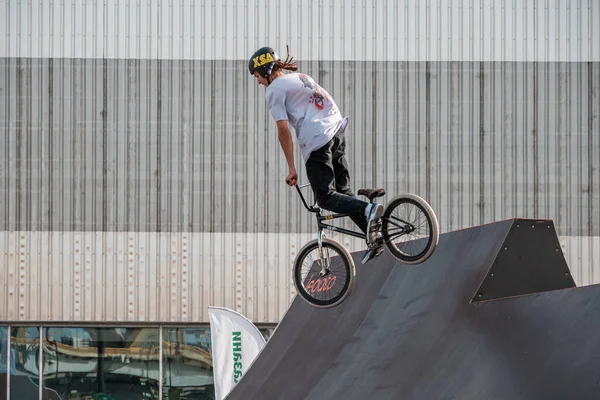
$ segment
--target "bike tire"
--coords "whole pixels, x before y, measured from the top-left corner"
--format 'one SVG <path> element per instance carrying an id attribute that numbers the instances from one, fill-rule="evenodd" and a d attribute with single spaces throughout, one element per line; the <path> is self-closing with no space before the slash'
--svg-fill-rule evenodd
<path id="1" fill-rule="evenodd" d="M 382 221 L 382 230 L 383 236 L 386 246 L 390 252 L 397 260 L 410 265 L 419 264 L 425 261 L 432 255 L 436 248 L 439 241 L 439 227 L 436 215 L 431 206 L 422 198 L 417 195 L 408 193 L 400 195 L 394 198 L 387 204 L 381 219 Z M 429 236 L 418 240 L 428 239 L 424 249 L 416 254 L 408 254 L 402 251 L 394 244 L 392 235 L 390 233 L 392 222 L 391 216 L 395 210 L 404 204 L 409 204 L 415 206 L 422 211 L 425 216 L 429 229 Z"/>
<path id="2" fill-rule="evenodd" d="M 339 263 L 346 274 L 346 278 L 342 285 L 340 292 L 335 296 L 330 299 L 320 299 L 313 296 L 303 283 L 302 271 L 302 267 L 307 256 L 313 251 L 318 249 L 318 240 L 315 239 L 309 242 L 301 248 L 294 261 L 293 274 L 296 290 L 300 297 L 316 308 L 331 308 L 337 306 L 343 302 L 353 290 L 356 278 L 355 265 L 350 253 L 340 244 L 330 239 L 323 238 L 322 243 L 323 249 L 329 249 L 335 251 L 339 257 Z M 313 292 L 318 289 L 319 282 L 312 284 Z M 335 278 L 332 285 L 337 283 L 337 278 Z M 327 278 L 318 278 L 318 280 Z"/>

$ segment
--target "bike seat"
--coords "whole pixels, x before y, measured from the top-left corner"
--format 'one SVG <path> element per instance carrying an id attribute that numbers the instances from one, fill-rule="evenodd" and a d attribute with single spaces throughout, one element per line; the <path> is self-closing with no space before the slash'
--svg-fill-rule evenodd
<path id="1" fill-rule="evenodd" d="M 385 195 L 385 189 L 381 188 L 376 188 L 372 189 L 359 189 L 357 193 L 360 195 L 367 197 L 371 202 L 374 199 Z"/>

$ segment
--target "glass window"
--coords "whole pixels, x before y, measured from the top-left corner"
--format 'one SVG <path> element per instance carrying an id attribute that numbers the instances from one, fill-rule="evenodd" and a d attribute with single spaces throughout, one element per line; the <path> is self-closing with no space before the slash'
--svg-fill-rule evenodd
<path id="1" fill-rule="evenodd" d="M 83 327 L 44 327 L 42 331 L 43 356 L 42 377 L 42 400 L 79 399 L 158 399 L 159 389 L 159 362 L 162 355 L 163 369 L 163 399 L 214 399 L 210 326 L 189 328 L 163 328 L 163 352 L 160 356 L 159 338 L 160 334 L 159 328 L 105 328 Z M 10 367 L 8 371 L 8 327 L 0 325 L 0 399 L 6 398 L 8 373 L 10 376 L 10 398 L 25 399 L 39 399 L 40 335 L 39 327 L 15 327 L 10 329 Z M 275 326 L 260 326 L 260 330 L 267 341 L 273 333 Z"/>
<path id="2" fill-rule="evenodd" d="M 0 326 L 0 399 L 7 398 L 7 387 L 8 363 L 8 327 L 4 326 Z M 11 361 L 10 373 L 14 375 L 14 357 Z"/>
<path id="3" fill-rule="evenodd" d="M 274 332 L 275 328 L 274 326 L 259 326 L 257 327 L 265 339 L 265 341 L 269 342 L 268 341 Z"/>
<path id="4" fill-rule="evenodd" d="M 55 392 L 62 399 L 85 399 L 89 398 L 106 400 L 121 399 L 158 399 L 159 387 L 159 330 L 155 328 L 127 328 L 49 327 L 44 329 L 43 338 L 44 363 L 43 368 L 43 383 L 45 392 Z"/>
<path id="5" fill-rule="evenodd" d="M 10 381 L 10 399 L 39 399 L 39 328 L 35 327 L 13 327 L 10 331 L 11 336 L 10 341 L 11 374 Z"/>
<path id="6" fill-rule="evenodd" d="M 210 341 L 210 327 L 204 328 L 164 328 L 163 333 L 163 398 L 171 400 L 180 399 L 192 399 L 197 400 L 214 399 L 214 391 L 212 367 L 212 359 Z"/>

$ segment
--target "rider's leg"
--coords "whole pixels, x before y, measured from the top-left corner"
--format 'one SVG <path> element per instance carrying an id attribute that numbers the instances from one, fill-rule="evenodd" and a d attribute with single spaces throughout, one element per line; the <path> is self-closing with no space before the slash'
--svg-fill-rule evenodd
<path id="1" fill-rule="evenodd" d="M 361 200 L 352 195 L 336 192 L 335 172 L 333 164 L 333 148 L 339 145 L 340 138 L 336 135 L 332 140 L 322 147 L 312 152 L 305 165 L 308 179 L 312 187 L 317 204 L 322 208 L 331 212 L 356 215 L 360 214 L 365 215 L 369 203 Z"/>
<path id="2" fill-rule="evenodd" d="M 324 209 L 338 213 L 347 214 L 352 217 L 357 225 L 362 224 L 361 214 L 366 217 L 366 226 L 363 231 L 366 235 L 366 240 L 367 244 L 371 244 L 376 238 L 375 232 L 370 232 L 370 227 L 374 227 L 376 222 L 383 212 L 383 207 L 378 204 L 371 204 L 365 201 L 360 200 L 355 196 L 337 192 L 335 180 L 335 170 L 333 164 L 333 153 L 338 147 L 343 137 L 337 134 L 333 139 L 324 146 L 312 152 L 306 163 L 307 176 L 313 190 L 317 204 Z"/>
<path id="3" fill-rule="evenodd" d="M 351 191 L 349 168 L 345 156 L 345 138 L 341 132 L 337 132 L 338 140 L 332 147 L 332 162 L 335 174 L 336 191 L 356 198 L 355 194 Z M 378 232 L 367 242 L 372 242 L 363 255 L 361 263 L 364 264 L 373 258 L 381 254 L 383 250 L 383 240 L 380 233 Z M 365 213 L 359 213 L 355 214 L 350 214 L 350 217 L 365 234 L 367 234 L 368 224 L 369 219 Z M 382 206 L 379 204 L 379 211 L 382 212 Z"/>
<path id="4" fill-rule="evenodd" d="M 348 163 L 345 157 L 345 138 L 342 132 L 338 132 L 335 136 L 339 136 L 337 144 L 335 142 L 332 151 L 332 162 L 335 178 L 335 187 L 337 192 L 356 198 L 358 198 L 351 189 L 349 168 L 348 167 Z M 349 216 L 360 229 L 363 233 L 367 234 L 367 217 L 364 212 L 348 214 Z"/>

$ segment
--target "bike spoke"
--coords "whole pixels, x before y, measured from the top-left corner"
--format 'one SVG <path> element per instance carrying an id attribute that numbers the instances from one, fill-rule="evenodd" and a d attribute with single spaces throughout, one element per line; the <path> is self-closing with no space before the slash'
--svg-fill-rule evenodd
<path id="1" fill-rule="evenodd" d="M 399 205 L 386 220 L 387 226 L 387 243 L 391 243 L 401 252 L 408 255 L 420 254 L 428 245 L 427 241 L 423 243 L 417 239 L 429 238 L 430 234 L 430 229 L 428 221 L 422 210 L 410 202 L 406 202 Z"/>
<path id="2" fill-rule="evenodd" d="M 320 250 L 316 248 L 305 256 L 300 272 L 301 282 L 304 291 L 315 299 L 326 302 L 340 295 L 349 277 L 347 275 L 347 269 L 342 259 L 334 249 L 325 245 Z M 329 264 L 328 273 L 322 277 L 320 275 L 322 264 Z M 323 254 L 323 258 L 319 257 L 319 253 Z"/>

